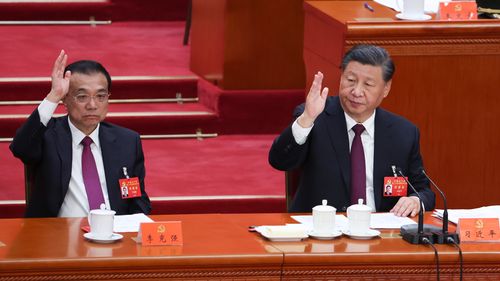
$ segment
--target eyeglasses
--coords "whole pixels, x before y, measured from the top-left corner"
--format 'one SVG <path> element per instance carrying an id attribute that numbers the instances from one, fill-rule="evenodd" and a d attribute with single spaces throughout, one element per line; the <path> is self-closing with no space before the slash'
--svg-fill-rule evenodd
<path id="1" fill-rule="evenodd" d="M 102 93 L 94 96 L 84 94 L 80 94 L 73 96 L 76 102 L 83 104 L 90 102 L 91 99 L 93 99 L 98 102 L 101 103 L 106 102 L 108 99 L 110 95 L 109 93 Z"/>

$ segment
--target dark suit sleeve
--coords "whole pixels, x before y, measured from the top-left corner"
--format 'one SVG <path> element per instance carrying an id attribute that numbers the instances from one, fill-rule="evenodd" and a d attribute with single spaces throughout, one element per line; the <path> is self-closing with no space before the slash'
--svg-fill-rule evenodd
<path id="1" fill-rule="evenodd" d="M 415 139 L 413 143 L 413 147 L 411 155 L 409 157 L 407 175 L 410 181 L 418 191 L 421 198 L 424 204 L 426 211 L 432 211 L 435 207 L 435 193 L 431 190 L 429 186 L 429 182 L 426 177 L 422 174 L 423 162 L 420 152 L 420 136 L 419 131 L 417 127 L 415 127 L 416 132 L 415 135 Z M 416 194 L 409 191 L 409 196 L 416 196 Z"/>
<path id="2" fill-rule="evenodd" d="M 23 163 L 28 164 L 34 164 L 38 163 L 41 159 L 42 155 L 43 135 L 48 128 L 41 123 L 39 114 L 37 109 L 29 116 L 29 117 L 25 123 L 17 130 L 13 140 L 10 146 L 10 150 L 13 152 L 14 156 L 22 160 Z"/>
<path id="3" fill-rule="evenodd" d="M 140 213 L 149 214 L 151 211 L 151 204 L 148 196 L 145 190 L 145 175 L 144 156 L 142 146 L 139 135 L 136 135 L 136 159 L 134 165 L 134 174 L 138 176 L 140 182 L 141 192 L 141 198 L 136 198 L 131 202 L 133 202 L 130 206 L 129 213 L 133 214 L 134 213 Z"/>
<path id="4" fill-rule="evenodd" d="M 271 147 L 268 158 L 270 165 L 276 169 L 284 171 L 292 170 L 297 168 L 301 166 L 307 155 L 308 151 L 309 141 L 301 145 L 297 144 L 293 135 L 291 125 L 289 125 L 274 141 Z M 301 115 L 304 110 L 304 104 L 297 106 L 294 112 L 294 120 Z"/>

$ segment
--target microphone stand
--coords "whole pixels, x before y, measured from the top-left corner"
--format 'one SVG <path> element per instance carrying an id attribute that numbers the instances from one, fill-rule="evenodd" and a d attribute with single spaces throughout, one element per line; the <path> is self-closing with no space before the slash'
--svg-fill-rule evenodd
<path id="1" fill-rule="evenodd" d="M 403 225 L 400 230 L 400 232 L 404 240 L 412 244 L 429 244 L 434 242 L 434 231 L 439 230 L 439 228 L 431 225 L 426 225 L 424 226 L 423 222 L 424 216 L 423 211 L 424 207 L 423 202 L 419 194 L 413 185 L 407 180 L 405 176 L 402 172 L 400 168 L 396 169 L 399 174 L 407 183 L 412 189 L 417 196 L 419 200 L 420 206 L 418 217 L 418 223 L 416 229 L 414 224 L 407 225 Z"/>
<path id="2" fill-rule="evenodd" d="M 445 196 L 443 192 L 426 173 L 424 169 L 422 169 L 422 174 L 427 178 L 440 194 L 443 200 L 444 207 L 443 216 L 443 223 L 442 230 L 437 233 L 435 233 L 436 235 L 437 241 L 435 241 L 439 244 L 454 244 L 453 241 L 457 243 L 459 243 L 459 237 L 457 233 L 455 232 L 451 232 L 453 233 L 448 232 L 448 223 L 449 225 L 448 214 L 447 201 Z"/>

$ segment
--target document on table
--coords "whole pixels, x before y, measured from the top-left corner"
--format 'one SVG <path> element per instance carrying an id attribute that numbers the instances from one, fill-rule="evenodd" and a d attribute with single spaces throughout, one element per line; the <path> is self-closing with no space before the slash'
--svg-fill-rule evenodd
<path id="1" fill-rule="evenodd" d="M 372 213 L 371 218 L 370 227 L 380 229 L 399 229 L 402 225 L 413 224 L 417 223 L 411 219 L 407 217 L 398 217 L 391 213 Z M 347 217 L 343 215 L 336 215 L 335 224 L 337 228 L 341 231 L 348 230 L 349 226 Z M 307 216 L 290 216 L 295 220 L 300 223 L 305 225 L 309 229 L 313 229 L 313 220 L 311 215 Z"/>
<path id="2" fill-rule="evenodd" d="M 298 216 L 291 216 L 291 218 L 300 223 L 304 225 L 305 225 L 308 230 L 312 230 L 313 228 L 313 220 L 312 215 L 304 215 L 300 216 L 296 215 Z M 336 228 L 340 231 L 344 231 L 348 230 L 348 222 L 347 218 L 343 215 L 336 215 L 335 220 L 335 224 Z"/>
<path id="3" fill-rule="evenodd" d="M 400 12 L 403 7 L 403 0 L 373 0 L 376 2 L 382 5 L 390 8 L 398 12 Z M 427 13 L 437 13 L 439 7 L 439 3 L 442 2 L 448 2 L 452 0 L 425 0 L 424 5 L 424 11 Z"/>
<path id="4" fill-rule="evenodd" d="M 141 222 L 153 222 L 153 220 L 144 214 L 142 213 L 137 213 L 139 214 L 127 215 L 118 215 L 114 217 L 114 224 L 113 231 L 118 233 L 123 232 L 138 232 L 140 227 Z"/>
<path id="5" fill-rule="evenodd" d="M 500 218 L 500 205 L 494 205 L 490 206 L 486 206 L 478 208 L 472 209 L 448 209 L 448 215 L 449 221 L 458 224 L 458 220 L 461 218 Z M 433 214 L 433 216 L 443 219 L 442 218 L 444 210 L 442 209 L 436 209 Z"/>
<path id="6" fill-rule="evenodd" d="M 371 221 L 370 226 L 371 228 L 382 229 L 397 229 L 404 225 L 411 224 L 416 224 L 416 222 L 411 219 L 407 217 L 400 217 L 396 216 L 392 213 L 372 213 L 371 216 Z"/>

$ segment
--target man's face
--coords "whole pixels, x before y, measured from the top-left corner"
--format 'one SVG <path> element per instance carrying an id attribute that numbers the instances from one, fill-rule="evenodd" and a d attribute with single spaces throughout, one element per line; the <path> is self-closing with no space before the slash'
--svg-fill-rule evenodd
<path id="1" fill-rule="evenodd" d="M 359 123 L 361 123 L 368 119 L 374 111 L 381 103 L 383 99 L 387 96 L 390 90 L 392 80 L 386 82 L 383 80 L 382 67 L 379 66 L 365 65 L 355 61 L 351 61 L 346 67 L 342 74 L 339 89 L 339 95 L 341 104 L 345 112 L 351 117 Z"/>
<path id="2" fill-rule="evenodd" d="M 108 84 L 105 76 L 101 73 L 93 73 L 89 75 L 80 73 L 73 73 L 70 79 L 69 90 L 67 95 L 64 99 L 64 104 L 66 105 L 68 113 L 72 123 L 80 130 L 88 136 L 106 116 L 108 109 Z"/>

